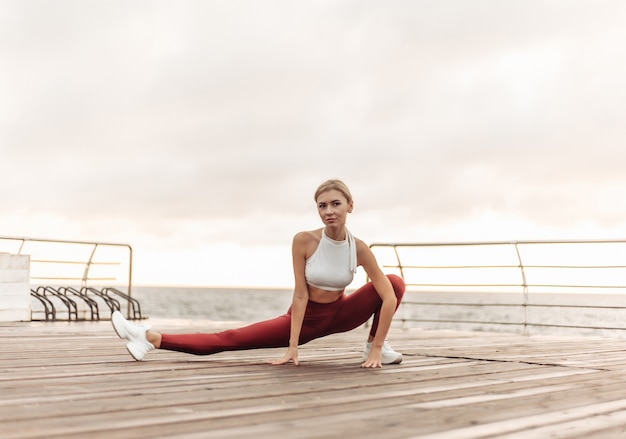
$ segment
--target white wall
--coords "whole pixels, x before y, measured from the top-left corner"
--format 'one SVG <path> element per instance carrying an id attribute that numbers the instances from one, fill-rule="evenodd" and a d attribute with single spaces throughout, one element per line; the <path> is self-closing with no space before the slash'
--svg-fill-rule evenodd
<path id="1" fill-rule="evenodd" d="M 30 257 L 27 255 L 17 255 L 5 253 L 0 253 L 0 321 L 31 321 L 31 315 L 30 276 Z"/>

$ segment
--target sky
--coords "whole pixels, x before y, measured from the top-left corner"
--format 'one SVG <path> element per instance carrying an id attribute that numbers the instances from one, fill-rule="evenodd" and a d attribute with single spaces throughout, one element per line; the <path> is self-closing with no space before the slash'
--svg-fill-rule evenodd
<path id="1" fill-rule="evenodd" d="M 321 227 L 312 194 L 326 178 L 342 178 L 352 190 L 356 207 L 347 222 L 353 234 L 367 242 L 412 242 L 624 238 L 626 222 L 626 123 L 626 3 L 620 0 L 499 0 L 315 1 L 267 0 L 191 1 L 0 0 L 0 236 L 119 242 L 133 245 L 135 284 L 289 287 L 292 281 L 290 243 L 296 232 Z"/>

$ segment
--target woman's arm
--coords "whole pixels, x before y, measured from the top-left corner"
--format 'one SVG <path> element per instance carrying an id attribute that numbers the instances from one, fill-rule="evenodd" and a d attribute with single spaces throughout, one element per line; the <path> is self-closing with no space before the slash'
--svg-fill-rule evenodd
<path id="1" fill-rule="evenodd" d="M 306 250 L 308 239 L 305 231 L 297 234 L 294 238 L 292 246 L 292 253 L 295 284 L 291 309 L 291 325 L 289 346 L 287 352 L 283 358 L 273 362 L 274 365 L 285 364 L 291 361 L 296 365 L 299 365 L 298 356 L 298 347 L 300 334 L 308 300 L 308 289 L 305 276 Z"/>
<path id="2" fill-rule="evenodd" d="M 363 242 L 357 239 L 358 262 L 364 269 L 374 286 L 382 301 L 377 330 L 372 343 L 372 348 L 367 359 L 362 365 L 362 367 L 382 367 L 382 347 L 385 340 L 397 307 L 397 299 L 390 281 L 380 268 L 370 248 Z"/>

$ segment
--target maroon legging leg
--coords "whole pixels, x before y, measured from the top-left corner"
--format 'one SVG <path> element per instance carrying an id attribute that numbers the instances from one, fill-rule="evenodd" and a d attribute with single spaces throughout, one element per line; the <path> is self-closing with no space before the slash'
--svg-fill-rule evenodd
<path id="1" fill-rule="evenodd" d="M 244 327 L 211 334 L 162 334 L 160 349 L 176 351 L 199 355 L 207 355 L 225 351 L 243 350 L 261 348 L 287 347 L 289 342 L 291 319 L 291 309 L 285 314 L 272 319 L 252 324 Z M 317 338 L 336 333 L 349 331 L 363 324 L 374 314 L 374 318 L 370 334 L 374 335 L 378 325 L 379 314 L 382 302 L 372 283 L 369 282 L 351 294 L 344 296 L 331 304 L 324 304 L 309 302 L 306 309 L 299 342 L 303 344 Z M 405 285 L 401 278 L 395 275 L 387 275 L 392 285 L 399 305 L 404 293 Z"/>

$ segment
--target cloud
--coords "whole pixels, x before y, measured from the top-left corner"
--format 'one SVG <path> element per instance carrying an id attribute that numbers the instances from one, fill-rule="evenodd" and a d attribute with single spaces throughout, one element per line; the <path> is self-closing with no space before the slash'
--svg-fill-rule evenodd
<path id="1" fill-rule="evenodd" d="M 549 227 L 590 221 L 613 226 L 625 214 L 618 197 L 626 185 L 620 165 L 625 162 L 624 135 L 626 57 L 623 50 L 625 5 L 619 1 L 367 2 L 88 2 L 3 2 L 1 14 L 2 52 L 0 79 L 0 147 L 2 176 L 17 184 L 0 188 L 6 213 L 72 220 L 86 233 L 103 233 L 102 223 L 137 233 L 184 243 L 191 234 L 207 242 L 245 240 L 264 244 L 292 233 L 294 223 L 317 226 L 311 196 L 317 184 L 327 177 L 343 177 L 353 188 L 364 226 L 381 235 L 385 225 L 414 235 L 415 226 L 434 227 L 492 212 Z"/>

